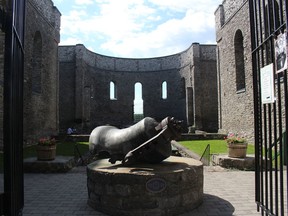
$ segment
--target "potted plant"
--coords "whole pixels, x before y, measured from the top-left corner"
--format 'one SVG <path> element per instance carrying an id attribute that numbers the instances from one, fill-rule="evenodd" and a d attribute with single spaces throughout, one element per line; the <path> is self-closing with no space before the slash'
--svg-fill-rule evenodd
<path id="1" fill-rule="evenodd" d="M 227 143 L 228 151 L 228 157 L 239 158 L 244 158 L 246 157 L 247 149 L 247 141 L 244 136 L 245 135 L 230 133 L 229 132 L 227 136 L 225 139 Z"/>
<path id="2" fill-rule="evenodd" d="M 37 160 L 43 161 L 47 161 L 54 160 L 56 156 L 56 142 L 55 138 L 47 137 L 43 138 L 40 138 L 36 147 L 37 156 Z"/>

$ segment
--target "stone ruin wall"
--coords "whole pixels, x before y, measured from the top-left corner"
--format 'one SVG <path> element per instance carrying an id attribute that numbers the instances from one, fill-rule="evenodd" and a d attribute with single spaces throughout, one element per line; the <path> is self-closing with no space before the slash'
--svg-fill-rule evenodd
<path id="1" fill-rule="evenodd" d="M 215 12 L 215 25 L 216 29 L 219 29 L 232 18 L 244 4 L 249 2 L 246 0 L 237 0 L 239 1 L 231 0 L 223 0 L 222 4 L 219 5 Z"/>
<path id="2" fill-rule="evenodd" d="M 60 13 L 51 0 L 26 0 L 26 7 L 25 34 L 24 48 L 25 52 L 24 61 L 24 87 L 23 91 L 24 99 L 24 127 L 24 144 L 35 144 L 35 140 L 42 136 L 54 135 L 58 134 L 58 71 L 58 44 L 60 40 Z M 5 34 L 1 31 L 0 50 L 0 123 L 0 150 L 3 146 L 3 100 L 4 68 L 4 56 Z M 34 50 L 35 43 L 34 39 L 37 31 L 41 39 L 41 46 L 42 52 L 40 70 L 36 71 L 33 65 L 34 64 L 35 48 Z M 39 84 L 41 87 L 41 92 L 36 93 L 32 91 L 33 75 L 34 77 L 36 72 L 39 72 L 41 78 Z"/>
<path id="3" fill-rule="evenodd" d="M 202 106 L 201 115 L 202 128 L 214 128 L 213 132 L 217 132 L 218 128 L 218 106 L 219 104 L 217 91 L 218 87 L 217 80 L 217 66 L 216 59 L 212 59 L 212 57 L 216 58 L 216 46 L 207 46 L 203 45 L 201 48 L 200 57 L 200 66 L 201 76 L 199 81 L 197 84 L 201 90 L 198 93 L 198 98 L 201 99 L 201 108 Z"/>
<path id="4" fill-rule="evenodd" d="M 26 3 L 26 11 L 25 42 L 24 75 L 24 141 L 28 143 L 32 142 L 40 137 L 54 135 L 58 134 L 58 61 L 58 44 L 60 41 L 60 19 L 61 15 L 57 8 L 53 4 L 52 0 L 28 0 Z"/>
<path id="5" fill-rule="evenodd" d="M 78 128 L 90 133 L 95 126 L 106 124 L 116 125 L 121 127 L 133 124 L 133 113 L 134 85 L 139 81 L 142 85 L 142 95 L 144 103 L 144 116 L 155 117 L 158 121 L 167 116 L 173 116 L 178 119 L 184 120 L 186 125 L 194 124 L 202 130 L 217 130 L 217 96 L 212 94 L 217 93 L 217 83 L 210 77 L 216 77 L 216 50 L 214 45 L 204 45 L 194 44 L 184 52 L 174 55 L 164 57 L 143 59 L 130 59 L 110 57 L 97 54 L 89 51 L 81 44 L 74 46 L 59 46 L 60 78 L 60 127 L 63 131 L 72 125 L 78 124 Z M 117 90 L 117 100 L 110 100 L 109 94 L 110 88 L 109 84 L 111 80 L 115 83 Z M 167 99 L 161 99 L 161 86 L 163 81 L 167 81 Z M 194 97 L 190 98 L 186 98 L 186 92 L 189 87 L 194 89 Z M 205 92 L 205 100 L 209 101 L 209 105 L 204 102 L 198 102 L 204 99 L 202 92 Z M 199 110 L 193 111 L 196 106 Z M 207 124 L 202 122 L 204 121 L 210 122 Z M 188 106 L 189 103 L 193 105 Z"/>
<path id="6" fill-rule="evenodd" d="M 31 5 L 27 7 L 33 7 L 35 11 L 45 19 L 48 25 L 51 25 L 54 30 L 54 34 L 59 35 L 60 26 L 61 22 L 60 23 L 61 15 L 61 14 L 59 10 L 54 5 L 53 1 L 49 0 L 27 0 L 29 1 L 25 2 Z M 59 38 L 56 38 L 58 41 L 59 42 Z"/>
<path id="7" fill-rule="evenodd" d="M 249 136 L 253 137 L 253 103 L 251 57 L 248 0 L 238 1 L 224 0 L 215 12 L 215 18 L 217 45 L 217 68 L 215 61 L 216 51 L 215 46 L 193 45 L 188 49 L 180 54 L 167 57 L 148 59 L 123 59 L 104 56 L 90 52 L 80 45 L 61 47 L 59 49 L 60 69 L 60 94 L 58 94 L 57 67 L 57 45 L 59 41 L 60 13 L 50 0 L 27 0 L 27 13 L 25 43 L 25 68 L 24 93 L 25 97 L 24 118 L 24 134 L 36 137 L 44 134 L 57 132 L 60 124 L 61 130 L 81 120 L 81 127 L 87 123 L 88 127 L 108 122 L 118 124 L 131 123 L 126 120 L 131 119 L 133 94 L 135 82 L 139 81 L 143 82 L 143 96 L 146 104 L 153 103 L 157 104 L 156 108 L 144 107 L 145 112 L 160 118 L 167 112 L 175 113 L 180 117 L 184 116 L 187 126 L 194 125 L 197 129 L 218 128 L 219 121 L 219 132 L 224 132 L 244 130 Z M 32 47 L 35 31 L 39 31 L 42 37 L 44 53 L 48 55 L 43 58 L 45 75 L 42 80 L 47 80 L 41 84 L 47 94 L 43 92 L 42 96 L 31 93 L 31 75 Z M 246 87 L 245 92 L 237 93 L 235 89 L 235 79 L 234 38 L 236 30 L 242 31 L 244 38 Z M 0 73 L 0 149 L 3 135 L 3 86 L 4 40 L 5 35 L 1 32 L 0 61 L 2 65 Z M 174 95 L 179 103 L 183 106 L 181 110 L 168 100 L 160 102 L 159 98 L 161 94 L 160 83 L 165 79 L 173 84 L 173 88 L 179 90 L 178 95 L 173 91 L 167 94 Z M 118 101 L 109 101 L 109 81 L 115 81 L 118 91 Z M 122 80 L 132 82 L 128 85 L 121 85 Z M 97 99 L 100 94 L 107 94 L 104 99 Z M 37 110 L 35 115 L 31 114 L 33 108 Z M 125 94 L 125 99 L 121 93 L 122 89 Z M 118 122 L 111 116 L 117 116 Z M 134 76 L 127 76 L 132 72 Z M 88 96 L 92 100 L 87 100 Z M 109 116 L 109 121 L 105 120 Z M 215 88 L 219 87 L 217 92 Z"/>
<path id="8" fill-rule="evenodd" d="M 248 1 L 228 1 L 224 1 L 215 12 L 217 49 L 217 61 L 219 89 L 218 91 L 219 99 L 219 132 L 225 133 L 230 132 L 241 132 L 245 133 L 249 140 L 253 141 L 254 135 L 254 119 L 253 96 L 253 83 L 252 71 L 251 48 L 249 10 L 249 6 Z M 245 79 L 245 91 L 236 92 L 236 76 L 235 55 L 237 55 L 234 44 L 235 40 L 235 35 L 237 30 L 241 30 L 243 37 L 244 57 Z M 221 17 L 225 17 L 224 22 L 220 24 Z"/>
<path id="9" fill-rule="evenodd" d="M 195 125 L 199 130 L 217 131 L 217 98 L 216 94 L 217 84 L 215 80 L 211 78 L 216 76 L 216 59 L 215 46 L 194 44 L 187 50 L 179 54 L 165 57 L 148 59 L 123 59 L 104 56 L 90 52 L 80 45 L 64 47 L 60 47 L 58 56 L 58 46 L 60 38 L 60 13 L 51 0 L 27 0 L 26 5 L 25 48 L 24 89 L 24 140 L 26 144 L 31 144 L 40 137 L 59 133 L 59 127 L 64 129 L 72 124 L 81 122 L 81 129 L 90 128 L 102 124 L 128 125 L 132 123 L 132 103 L 134 96 L 134 82 L 141 82 L 143 86 L 143 98 L 145 98 L 145 114 L 160 119 L 170 114 L 185 121 L 188 126 Z M 40 36 L 42 42 L 41 73 L 40 92 L 33 92 L 34 62 L 33 55 L 35 55 L 35 38 Z M 117 86 L 117 100 L 110 101 L 109 96 L 109 81 L 114 81 Z M 161 83 L 165 80 L 168 84 L 168 100 L 161 99 Z M 0 52 L 1 64 L 4 64 L 4 33 L 0 35 L 3 39 Z M 0 101 L 3 96 L 3 71 L 0 77 Z M 2 145 L 3 127 L 0 124 L 0 149 Z M 0 104 L 0 119 L 3 120 L 3 100 Z M 58 71 L 58 57 L 61 62 L 60 66 L 61 72 Z M 106 94 L 105 98 L 97 99 L 100 94 Z M 58 83 L 58 72 L 59 76 L 61 83 Z M 130 85 L 125 85 L 128 80 Z"/>

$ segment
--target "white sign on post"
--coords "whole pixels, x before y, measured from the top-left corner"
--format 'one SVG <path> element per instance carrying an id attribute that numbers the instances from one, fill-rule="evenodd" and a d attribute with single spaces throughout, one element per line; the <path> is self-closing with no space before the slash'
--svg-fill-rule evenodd
<path id="1" fill-rule="evenodd" d="M 261 98 L 262 104 L 273 103 L 275 102 L 274 87 L 274 77 L 273 68 L 273 64 L 270 64 L 260 69 L 260 75 L 261 81 L 260 79 L 261 94 Z"/>

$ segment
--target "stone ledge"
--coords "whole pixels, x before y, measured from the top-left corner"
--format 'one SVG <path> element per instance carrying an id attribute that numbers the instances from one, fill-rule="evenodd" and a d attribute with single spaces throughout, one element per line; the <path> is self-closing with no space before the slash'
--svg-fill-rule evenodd
<path id="1" fill-rule="evenodd" d="M 39 161 L 38 162 L 37 157 L 33 157 L 24 159 L 24 172 L 31 173 L 58 173 L 67 172 L 72 169 L 75 165 L 74 157 L 62 156 L 56 156 L 55 160 L 51 161 Z"/>
<path id="2" fill-rule="evenodd" d="M 231 169 L 248 170 L 255 170 L 255 159 L 254 155 L 249 155 L 245 158 L 232 158 L 227 156 L 229 155 L 213 155 L 212 158 L 212 163 L 213 165 L 217 165 L 222 167 Z"/>

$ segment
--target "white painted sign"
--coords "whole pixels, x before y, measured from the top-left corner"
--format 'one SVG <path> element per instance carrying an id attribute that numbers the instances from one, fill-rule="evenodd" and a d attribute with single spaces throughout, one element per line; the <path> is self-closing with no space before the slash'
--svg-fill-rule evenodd
<path id="1" fill-rule="evenodd" d="M 271 64 L 261 68 L 260 72 L 260 76 L 261 80 L 260 79 L 261 95 L 261 100 L 263 104 L 272 103 L 276 102 L 275 101 L 274 88 L 274 77 L 273 68 L 273 64 Z"/>

